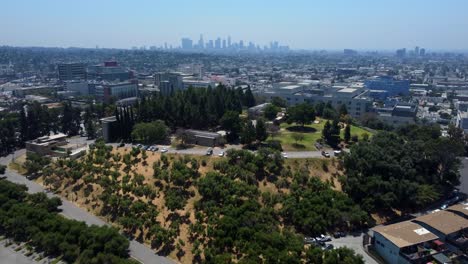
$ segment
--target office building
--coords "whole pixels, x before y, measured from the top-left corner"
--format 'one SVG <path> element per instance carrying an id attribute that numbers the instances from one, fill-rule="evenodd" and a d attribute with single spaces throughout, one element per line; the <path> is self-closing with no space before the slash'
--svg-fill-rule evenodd
<path id="1" fill-rule="evenodd" d="M 93 79 L 105 81 L 116 81 L 121 82 L 126 81 L 133 78 L 133 74 L 134 73 L 123 67 L 119 66 L 118 62 L 114 61 L 107 61 L 102 64 L 90 66 L 88 69 L 88 74 L 90 79 Z"/>
<path id="2" fill-rule="evenodd" d="M 390 76 L 376 76 L 372 78 L 365 81 L 365 85 L 367 89 L 373 90 L 386 91 L 388 96 L 392 96 L 407 95 L 409 94 L 410 84 L 410 80 L 397 80 Z"/>
<path id="3" fill-rule="evenodd" d="M 58 76 L 59 80 L 63 81 L 70 80 L 84 80 L 87 78 L 86 67 L 84 63 L 61 63 L 63 64 L 58 64 L 57 68 L 58 72 Z"/>
<path id="4" fill-rule="evenodd" d="M 404 49 L 398 49 L 396 52 L 396 56 L 402 58 L 406 56 L 406 48 L 402 48 Z"/>
<path id="5" fill-rule="evenodd" d="M 330 104 L 337 109 L 344 104 L 347 108 L 349 114 L 357 119 L 365 113 L 371 111 L 372 107 L 372 101 L 368 94 L 368 92 L 365 88 L 363 83 L 355 83 L 344 86 L 320 87 L 319 83 L 309 80 L 296 83 L 285 82 L 274 84 L 272 89 L 267 90 L 257 93 L 268 100 L 270 100 L 275 97 L 279 97 L 285 100 L 290 105 L 300 104 L 304 102 L 314 104 L 321 102 Z"/>
<path id="6" fill-rule="evenodd" d="M 185 50 L 189 50 L 193 48 L 193 43 L 191 39 L 189 38 L 182 38 L 181 43 L 181 48 Z"/>
<path id="7" fill-rule="evenodd" d="M 105 102 L 115 101 L 127 98 L 136 97 L 138 96 L 138 90 L 137 83 L 133 82 L 123 82 L 119 83 L 103 83 L 99 85 L 96 85 L 95 90 L 96 99 Z"/>
<path id="8" fill-rule="evenodd" d="M 65 84 L 65 90 L 68 92 L 72 92 L 78 95 L 86 96 L 87 95 L 91 94 L 88 83 L 86 80 L 75 80 L 71 81 L 66 81 Z"/>
<path id="9" fill-rule="evenodd" d="M 153 76 L 155 76 L 155 84 L 158 88 L 161 94 L 166 95 L 168 95 L 179 90 L 185 89 L 184 88 L 183 79 L 181 74 L 179 73 L 164 72 L 162 73 L 157 73 Z"/>

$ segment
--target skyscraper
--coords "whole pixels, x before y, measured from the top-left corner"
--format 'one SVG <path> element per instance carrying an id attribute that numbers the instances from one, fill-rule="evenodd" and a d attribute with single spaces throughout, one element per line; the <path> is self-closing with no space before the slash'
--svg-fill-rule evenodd
<path id="1" fill-rule="evenodd" d="M 189 38 L 182 38 L 181 43 L 182 50 L 183 49 L 185 50 L 192 49 L 193 45 L 193 43 L 191 39 Z"/>
<path id="2" fill-rule="evenodd" d="M 231 46 L 231 38 L 232 37 L 228 36 L 228 40 L 227 43 L 229 49 Z"/>
<path id="3" fill-rule="evenodd" d="M 414 50 L 415 56 L 419 56 L 420 52 L 420 49 L 417 45 Z"/>
<path id="4" fill-rule="evenodd" d="M 221 38 L 218 37 L 215 41 L 215 48 L 217 49 L 221 49 Z"/>
<path id="5" fill-rule="evenodd" d="M 203 36 L 204 35 L 200 34 L 200 38 L 198 42 L 198 46 L 200 49 L 204 49 L 204 43 Z"/>
<path id="6" fill-rule="evenodd" d="M 226 49 L 226 41 L 224 38 L 222 41 L 222 48 L 225 49 Z"/>

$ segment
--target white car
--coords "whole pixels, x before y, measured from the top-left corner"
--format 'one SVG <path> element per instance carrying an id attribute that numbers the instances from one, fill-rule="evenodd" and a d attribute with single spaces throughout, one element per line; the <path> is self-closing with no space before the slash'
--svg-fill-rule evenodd
<path id="1" fill-rule="evenodd" d="M 343 152 L 340 150 L 334 150 L 333 152 L 335 156 L 337 156 L 341 154 Z"/>
<path id="2" fill-rule="evenodd" d="M 168 149 L 164 147 L 165 148 L 161 148 L 161 153 L 165 153 L 168 152 Z"/>
<path id="3" fill-rule="evenodd" d="M 224 151 L 221 151 L 218 155 L 219 157 L 223 157 L 225 155 Z"/>
<path id="4" fill-rule="evenodd" d="M 282 154 L 283 159 L 284 158 L 288 158 L 288 154 L 284 152 Z"/>

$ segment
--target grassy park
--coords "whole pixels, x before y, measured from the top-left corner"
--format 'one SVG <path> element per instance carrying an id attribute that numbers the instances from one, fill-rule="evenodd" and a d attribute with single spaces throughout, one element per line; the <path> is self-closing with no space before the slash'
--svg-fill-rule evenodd
<path id="1" fill-rule="evenodd" d="M 280 130 L 278 134 L 274 136 L 270 136 L 269 139 L 278 140 L 281 142 L 282 146 L 285 151 L 312 151 L 317 150 L 315 146 L 315 142 L 322 137 L 322 131 L 327 119 L 317 119 L 314 123 L 307 125 L 303 127 L 294 123 L 291 124 L 283 123 L 280 126 Z M 367 133 L 370 136 L 372 136 L 372 132 L 358 126 L 352 125 L 351 128 L 351 136 L 357 135 L 360 141 L 362 138 L 363 134 Z M 294 134 L 300 134 L 299 138 L 302 138 L 302 140 L 296 140 Z M 345 137 L 344 136 L 344 129 L 341 130 L 341 138 Z"/>

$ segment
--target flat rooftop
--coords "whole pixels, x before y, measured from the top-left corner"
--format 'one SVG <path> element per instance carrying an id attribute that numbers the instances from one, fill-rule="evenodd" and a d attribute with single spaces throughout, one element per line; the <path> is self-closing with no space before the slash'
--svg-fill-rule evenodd
<path id="1" fill-rule="evenodd" d="M 413 221 L 421 222 L 430 226 L 444 234 L 448 235 L 449 234 L 468 228 L 468 221 L 467 219 L 447 210 L 442 210 L 437 212 L 432 213 L 413 219 Z"/>
<path id="2" fill-rule="evenodd" d="M 345 88 L 341 89 L 337 92 L 344 93 L 352 93 L 356 91 L 358 89 L 352 88 Z"/>
<path id="3" fill-rule="evenodd" d="M 418 224 L 408 221 L 402 222 L 385 226 L 378 226 L 373 228 L 372 230 L 380 234 L 400 248 L 418 244 L 429 241 L 434 240 L 439 238 L 437 236 Z"/>

